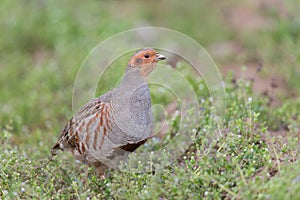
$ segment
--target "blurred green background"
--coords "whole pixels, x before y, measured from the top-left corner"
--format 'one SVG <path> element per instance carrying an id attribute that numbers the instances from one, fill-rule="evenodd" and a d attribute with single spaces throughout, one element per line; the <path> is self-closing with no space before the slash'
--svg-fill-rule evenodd
<path id="1" fill-rule="evenodd" d="M 58 2 L 46 1 L 9 1 L 3 0 L 1 4 L 0 67 L 1 65 L 0 84 L 1 92 L 0 96 L 1 108 L 0 120 L 2 129 L 7 124 L 12 124 L 17 133 L 21 132 L 25 138 L 36 128 L 46 129 L 48 131 L 58 131 L 62 125 L 60 122 L 65 120 L 71 116 L 71 94 L 76 72 L 84 59 L 92 48 L 105 39 L 119 32 L 136 27 L 155 26 L 170 28 L 181 32 L 193 38 L 207 49 L 222 72 L 233 71 L 238 71 L 241 66 L 245 65 L 253 67 L 263 64 L 263 78 L 274 76 L 282 82 L 290 90 L 298 91 L 298 81 L 299 69 L 296 64 L 299 60 L 299 51 L 297 47 L 299 39 L 300 25 L 295 12 L 289 11 L 297 9 L 296 3 L 275 3 L 271 1 L 269 3 L 253 2 L 238 3 L 234 1 L 222 2 L 216 2 L 192 0 L 188 2 L 180 1 L 157 1 L 151 2 L 133 1 L 129 2 L 117 1 L 92 1 L 88 3 L 79 1 L 62 1 Z"/>

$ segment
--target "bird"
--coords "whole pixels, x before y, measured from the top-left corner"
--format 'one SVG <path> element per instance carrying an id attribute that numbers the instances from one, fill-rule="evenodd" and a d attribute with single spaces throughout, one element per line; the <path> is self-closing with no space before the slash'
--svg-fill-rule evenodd
<path id="1" fill-rule="evenodd" d="M 146 142 L 151 137 L 151 133 L 153 126 L 153 114 L 151 108 L 150 92 L 147 81 L 148 76 L 155 68 L 158 62 L 167 58 L 152 48 L 147 47 L 138 50 L 129 59 L 125 73 L 120 82 L 114 89 L 102 95 L 91 100 L 80 108 L 78 112 L 70 119 L 61 132 L 61 135 L 51 149 L 51 157 L 57 155 L 58 151 L 68 151 L 72 153 L 76 159 L 88 165 L 93 167 L 99 177 L 105 180 L 105 173 L 109 167 L 116 167 L 120 161 L 125 159 L 129 153 L 134 151 Z"/>

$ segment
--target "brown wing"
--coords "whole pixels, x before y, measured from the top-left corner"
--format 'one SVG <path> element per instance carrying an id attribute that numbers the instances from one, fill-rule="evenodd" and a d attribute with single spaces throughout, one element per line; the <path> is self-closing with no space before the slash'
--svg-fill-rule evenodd
<path id="1" fill-rule="evenodd" d="M 92 125 L 95 127 L 97 126 L 95 124 L 98 120 L 100 125 L 102 124 L 106 114 L 102 113 L 103 112 L 108 111 L 108 107 L 110 107 L 110 100 L 112 95 L 111 92 L 106 93 L 106 94 L 92 100 L 83 106 L 71 119 L 67 124 L 61 133 L 60 137 L 56 143 L 52 148 L 52 154 L 56 154 L 56 150 L 60 149 L 63 150 L 66 148 L 75 148 L 81 151 L 87 145 L 81 144 L 83 138 L 89 139 L 90 135 L 86 136 L 87 129 L 90 129 Z"/>
<path id="2" fill-rule="evenodd" d="M 136 150 L 139 146 L 143 145 L 147 140 L 142 140 L 142 141 L 135 143 L 129 143 L 126 145 L 120 147 L 118 148 L 122 149 L 126 151 L 132 152 Z"/>
<path id="3" fill-rule="evenodd" d="M 112 109 L 110 101 L 111 97 L 111 93 L 92 100 L 81 108 L 79 112 L 69 121 L 63 130 L 61 135 L 56 144 L 53 146 L 51 151 L 52 155 L 56 155 L 56 150 L 63 150 L 67 149 L 71 151 L 76 158 L 84 162 L 92 163 L 102 158 L 114 157 L 117 154 L 121 155 L 125 153 L 124 150 L 127 151 L 132 152 L 145 142 L 147 140 L 139 140 L 135 141 L 122 134 L 122 131 L 116 127 L 112 120 Z M 114 137 L 118 141 L 111 142 L 114 140 L 110 137 Z M 89 159 L 85 158 L 88 154 Z"/>

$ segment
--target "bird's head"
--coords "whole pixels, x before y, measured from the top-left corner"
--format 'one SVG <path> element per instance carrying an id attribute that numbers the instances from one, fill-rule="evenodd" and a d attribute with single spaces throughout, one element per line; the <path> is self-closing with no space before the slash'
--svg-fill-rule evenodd
<path id="1" fill-rule="evenodd" d="M 128 63 L 127 70 L 130 70 L 134 68 L 139 67 L 141 71 L 141 73 L 143 77 L 147 77 L 153 70 L 155 68 L 158 61 L 166 59 L 166 57 L 160 54 L 156 51 L 154 49 L 148 48 L 143 48 L 134 53 L 132 57 L 130 59 Z"/>

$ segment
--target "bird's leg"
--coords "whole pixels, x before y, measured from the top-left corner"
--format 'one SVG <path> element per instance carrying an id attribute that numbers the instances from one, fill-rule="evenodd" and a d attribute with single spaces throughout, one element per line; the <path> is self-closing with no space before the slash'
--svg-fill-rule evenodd
<path id="1" fill-rule="evenodd" d="M 98 163 L 94 165 L 97 176 L 102 180 L 105 180 L 106 179 L 105 174 L 106 169 L 107 171 L 107 166 L 101 163 Z"/>
<path id="2" fill-rule="evenodd" d="M 85 174 L 82 182 L 83 182 L 84 185 L 88 184 L 87 183 L 89 171 L 89 167 L 91 166 L 89 166 L 85 168 L 84 173 Z"/>

